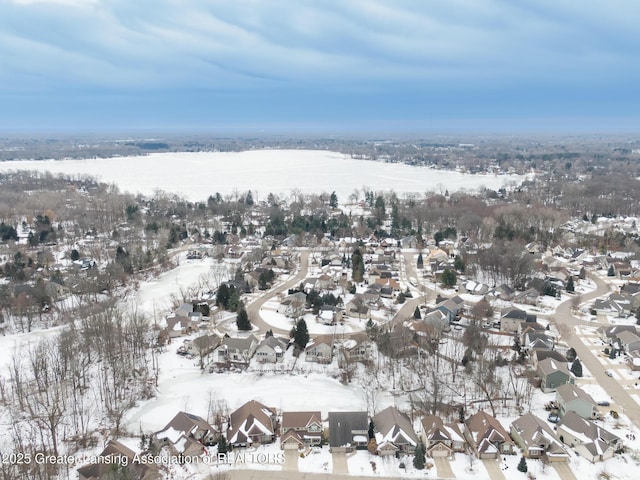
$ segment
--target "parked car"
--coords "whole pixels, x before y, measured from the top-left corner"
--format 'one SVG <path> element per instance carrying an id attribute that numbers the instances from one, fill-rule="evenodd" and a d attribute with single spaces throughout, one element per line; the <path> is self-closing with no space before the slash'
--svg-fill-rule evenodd
<path id="1" fill-rule="evenodd" d="M 613 377 L 613 374 L 611 370 L 606 370 L 605 373 L 607 376 L 612 377 Z"/>
<path id="2" fill-rule="evenodd" d="M 554 413 L 552 413 L 548 415 L 548 421 L 552 423 L 557 423 L 560 421 L 560 417 L 556 414 Z"/>
<path id="3" fill-rule="evenodd" d="M 599 401 L 597 404 L 600 406 L 606 407 L 610 406 L 610 402 L 605 400 L 603 401 Z"/>

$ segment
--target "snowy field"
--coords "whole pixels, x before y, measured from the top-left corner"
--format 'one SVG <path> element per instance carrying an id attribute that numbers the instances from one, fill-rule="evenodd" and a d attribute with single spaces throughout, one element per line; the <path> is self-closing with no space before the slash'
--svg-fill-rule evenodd
<path id="1" fill-rule="evenodd" d="M 157 190 L 180 194 L 192 201 L 202 201 L 215 192 L 225 195 L 252 190 L 257 200 L 264 200 L 269 192 L 279 195 L 289 195 L 293 187 L 306 194 L 336 191 L 340 201 L 345 203 L 352 192 L 365 186 L 374 191 L 394 190 L 398 194 L 410 192 L 476 190 L 482 187 L 497 189 L 509 184 L 520 184 L 525 177 L 520 176 L 472 175 L 400 164 L 351 159 L 348 155 L 327 151 L 303 150 L 255 150 L 243 152 L 156 153 L 145 156 L 79 160 L 43 161 L 22 161 L 0 162 L 0 172 L 23 169 L 58 173 L 92 175 L 104 182 L 118 185 L 122 191 L 151 195 Z"/>

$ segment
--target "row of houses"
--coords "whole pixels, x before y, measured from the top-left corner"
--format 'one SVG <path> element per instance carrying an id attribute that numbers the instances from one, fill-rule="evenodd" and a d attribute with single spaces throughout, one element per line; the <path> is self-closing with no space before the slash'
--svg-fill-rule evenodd
<path id="1" fill-rule="evenodd" d="M 385 456 L 414 453 L 418 443 L 422 442 L 429 457 L 452 457 L 457 452 L 468 452 L 481 459 L 494 459 L 521 451 L 525 457 L 553 462 L 566 462 L 570 459 L 567 447 L 592 462 L 608 459 L 623 446 L 620 438 L 574 412 L 569 412 L 559 421 L 556 432 L 543 420 L 531 413 L 525 414 L 512 422 L 508 430 L 494 417 L 483 411 L 471 415 L 462 423 L 444 423 L 441 417 L 429 415 L 420 419 L 421 433 L 417 434 L 409 417 L 394 407 L 388 407 L 371 417 L 365 411 L 349 412 L 329 412 L 327 422 L 323 421 L 320 411 L 284 411 L 280 417 L 274 409 L 252 399 L 230 414 L 224 435 L 230 447 L 237 448 L 273 443 L 280 436 L 280 447 L 285 450 L 298 450 L 321 445 L 327 437 L 331 453 L 348 453 L 358 449 L 371 449 L 372 442 L 378 455 Z M 179 412 L 164 428 L 152 435 L 151 442 L 156 453 L 165 448 L 170 455 L 187 457 L 205 455 L 208 447 L 219 441 L 225 427 L 211 425 L 201 417 L 185 412 Z M 100 456 L 119 457 L 122 464 L 139 478 L 150 480 L 161 478 L 158 468 L 152 465 L 143 465 L 134 461 L 135 452 L 116 441 L 111 441 Z M 108 472 L 107 462 L 97 462 L 78 469 L 80 480 L 99 479 Z"/>

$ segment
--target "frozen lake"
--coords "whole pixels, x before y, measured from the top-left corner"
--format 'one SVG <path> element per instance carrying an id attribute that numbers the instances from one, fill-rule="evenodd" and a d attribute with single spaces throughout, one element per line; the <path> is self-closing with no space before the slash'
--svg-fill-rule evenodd
<path id="1" fill-rule="evenodd" d="M 474 175 L 395 163 L 387 163 L 353 159 L 341 153 L 313 150 L 255 150 L 242 152 L 157 153 L 143 156 L 80 160 L 0 162 L 0 171 L 24 169 L 58 173 L 91 175 L 104 182 L 116 184 L 123 191 L 152 195 L 157 189 L 179 194 L 193 201 L 203 201 L 216 192 L 226 195 L 251 190 L 255 200 L 263 200 L 271 192 L 277 195 L 290 195 L 294 188 L 306 194 L 336 191 L 341 203 L 345 203 L 354 190 L 365 187 L 374 191 L 394 191 L 400 196 L 405 193 L 423 194 L 428 191 L 475 191 L 482 187 L 497 189 L 508 184 L 519 184 L 524 178 L 520 176 Z M 358 198 L 364 198 L 361 192 Z"/>

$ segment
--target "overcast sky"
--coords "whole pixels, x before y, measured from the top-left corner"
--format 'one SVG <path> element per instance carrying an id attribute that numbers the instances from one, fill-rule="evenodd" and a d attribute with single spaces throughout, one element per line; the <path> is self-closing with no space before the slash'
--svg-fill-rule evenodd
<path id="1" fill-rule="evenodd" d="M 246 128 L 389 130 L 549 130 L 556 129 L 598 131 L 629 130 L 640 128 L 640 1 L 634 0 L 61 0 L 0 0 L 0 130 L 21 130 L 163 128 L 199 129 Z"/>

